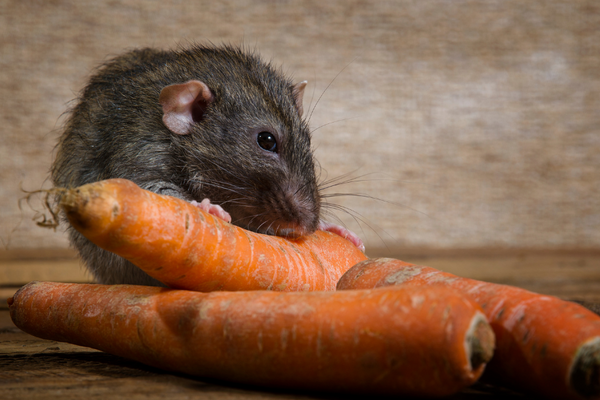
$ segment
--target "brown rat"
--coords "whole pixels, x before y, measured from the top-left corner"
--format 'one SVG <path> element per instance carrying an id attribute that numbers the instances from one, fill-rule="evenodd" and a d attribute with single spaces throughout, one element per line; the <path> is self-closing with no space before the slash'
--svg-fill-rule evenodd
<path id="1" fill-rule="evenodd" d="M 195 202 L 200 207 L 241 227 L 262 233 L 293 237 L 309 234 L 318 229 L 328 230 L 349 238 L 358 246 L 363 246 L 357 236 L 341 227 L 320 221 L 321 197 L 318 189 L 309 126 L 302 117 L 302 98 L 306 82 L 294 84 L 278 70 L 255 55 L 231 46 L 194 46 L 187 49 L 164 51 L 149 49 L 135 50 L 118 57 L 101 66 L 84 89 L 70 115 L 57 147 L 57 155 L 52 168 L 52 179 L 56 187 L 73 187 L 108 178 L 127 178 L 145 189 Z M 110 284 L 123 283 L 161 285 L 127 261 L 96 246 L 70 227 L 70 240 L 98 282 Z"/>

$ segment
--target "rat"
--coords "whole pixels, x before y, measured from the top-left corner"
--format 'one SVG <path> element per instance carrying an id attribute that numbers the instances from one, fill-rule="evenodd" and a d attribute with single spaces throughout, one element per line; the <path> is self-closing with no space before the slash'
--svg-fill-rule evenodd
<path id="1" fill-rule="evenodd" d="M 216 216 L 243 228 L 265 234 L 296 238 L 311 234 L 319 228 L 345 237 L 364 251 L 364 246 L 357 235 L 341 226 L 326 222 L 320 218 L 322 196 L 319 191 L 308 123 L 302 118 L 305 81 L 295 84 L 277 68 L 261 59 L 258 55 L 230 45 L 196 45 L 175 50 L 135 49 L 108 61 L 97 69 L 69 112 L 51 170 L 54 187 L 70 188 L 109 178 L 125 178 L 150 191 L 183 199 Z M 97 282 L 107 284 L 163 285 L 128 261 L 94 245 L 69 225 L 68 230 L 70 241 Z"/>

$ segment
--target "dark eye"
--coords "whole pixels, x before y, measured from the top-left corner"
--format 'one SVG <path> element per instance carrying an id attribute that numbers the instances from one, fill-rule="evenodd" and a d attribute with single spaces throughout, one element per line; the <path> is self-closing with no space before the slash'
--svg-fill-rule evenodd
<path id="1" fill-rule="evenodd" d="M 257 142 L 259 146 L 265 150 L 273 152 L 277 152 L 277 142 L 275 137 L 272 133 L 264 131 L 265 132 L 260 132 L 257 137 Z"/>

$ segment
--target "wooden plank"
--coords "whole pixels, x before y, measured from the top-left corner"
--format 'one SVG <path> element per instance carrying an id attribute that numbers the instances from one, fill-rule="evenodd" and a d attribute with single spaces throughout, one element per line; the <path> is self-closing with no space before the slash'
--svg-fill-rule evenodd
<path id="1" fill-rule="evenodd" d="M 51 260 L 47 261 L 41 260 L 7 261 L 0 261 L 0 285 L 5 285 L 24 284 L 28 282 L 36 280 L 49 281 L 74 282 L 92 282 L 92 276 L 82 267 L 77 259 L 71 260 Z"/>
<path id="2" fill-rule="evenodd" d="M 340 399 L 348 397 L 285 391 L 271 391 L 206 380 L 167 372 L 84 347 L 39 339 L 19 331 L 10 320 L 6 301 L 25 279 L 47 277 L 51 280 L 75 281 L 82 270 L 75 257 L 48 253 L 19 255 L 15 254 L 0 256 L 0 271 L 4 268 L 3 285 L 0 289 L 0 391 L 2 399 L 78 399 L 82 398 L 101 399 L 160 399 L 167 397 L 171 399 L 208 398 L 217 400 L 244 399 Z M 464 276 L 503 283 L 508 283 L 549 294 L 556 294 L 566 297 L 572 296 L 598 302 L 587 305 L 600 308 L 600 255 L 593 253 L 586 254 L 553 252 L 507 253 L 450 252 L 433 255 L 433 252 L 406 254 L 394 257 L 418 264 L 430 266 Z M 481 384 L 477 385 L 450 399 L 457 400 L 501 399 L 506 400 L 529 398 L 498 387 Z"/>
<path id="3" fill-rule="evenodd" d="M 170 373 L 92 349 L 63 343 L 38 339 L 17 330 L 6 330 L 0 331 L 0 389 L 3 399 L 71 399 L 91 398 L 132 399 L 140 398 L 151 399 L 167 398 L 174 399 L 190 398 L 192 396 L 205 396 L 211 398 L 242 399 L 268 399 L 289 398 L 280 394 L 256 391 L 211 383 L 181 375 Z"/>
<path id="4" fill-rule="evenodd" d="M 370 257 L 391 257 L 420 265 L 424 265 L 452 273 L 456 275 L 491 282 L 513 285 L 537 292 L 554 295 L 565 298 L 600 302 L 600 251 L 583 251 L 521 250 L 515 251 L 481 250 L 423 251 L 409 250 L 405 252 L 378 249 L 370 253 Z"/>
<path id="5" fill-rule="evenodd" d="M 22 285 L 33 280 L 71 282 L 91 282 L 92 278 L 79 261 L 75 252 L 68 249 L 16 249 L 18 250 L 4 251 L 0 252 L 0 286 Z"/>
<path id="6" fill-rule="evenodd" d="M 595 291 L 600 280 L 600 252 L 588 251 L 583 252 L 571 251 L 517 250 L 508 251 L 488 250 L 472 250 L 468 249 L 456 251 L 422 250 L 409 249 L 404 251 L 396 249 L 389 250 L 375 249 L 368 252 L 369 257 L 387 256 L 400 259 L 417 264 L 430 266 L 462 276 L 483 280 L 514 285 L 533 289 L 548 288 L 556 294 L 564 293 L 571 295 L 577 294 L 580 286 L 590 287 L 589 293 Z M 92 280 L 91 275 L 81 266 L 73 250 L 20 250 L 9 252 L 0 252 L 0 286 L 23 284 L 33 280 L 41 280 L 75 282 L 88 282 Z"/>
<path id="7" fill-rule="evenodd" d="M 420 265 L 426 265 L 458 275 L 486 281 L 513 285 L 534 291 L 566 298 L 600 303 L 600 252 L 550 251 L 484 251 L 468 250 L 456 251 L 425 250 L 417 251 L 413 249 L 404 252 L 376 249 L 368 253 L 370 257 L 386 256 L 400 259 Z M 79 262 L 74 252 L 67 250 L 24 251 L 0 252 L 0 288 L 10 291 L 19 286 L 34 280 L 73 282 L 92 282 L 92 277 Z M 8 298 L 9 294 L 0 293 L 0 297 Z"/>

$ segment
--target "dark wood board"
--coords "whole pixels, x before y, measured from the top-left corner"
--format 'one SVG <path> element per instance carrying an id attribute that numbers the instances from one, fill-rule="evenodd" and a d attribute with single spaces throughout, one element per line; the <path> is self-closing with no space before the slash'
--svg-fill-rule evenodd
<path id="1" fill-rule="evenodd" d="M 163 371 L 89 348 L 39 339 L 22 332 L 12 325 L 5 300 L 18 288 L 19 283 L 11 285 L 6 283 L 0 289 L 0 399 L 8 399 L 164 399 L 294 399 L 365 399 L 373 396 L 358 397 L 312 393 L 271 391 L 260 388 L 245 387 L 223 382 L 208 381 L 193 377 Z M 506 256 L 479 254 L 450 254 L 427 257 L 414 254 L 402 258 L 415 263 L 432 266 L 461 275 L 503 283 L 509 283 L 539 292 L 582 301 L 585 305 L 598 311 L 600 302 L 600 259 L 599 255 L 563 254 L 512 255 Z M 457 395 L 447 398 L 452 400 L 501 399 L 527 399 L 531 397 L 501 388 L 482 384 L 477 385 Z"/>

